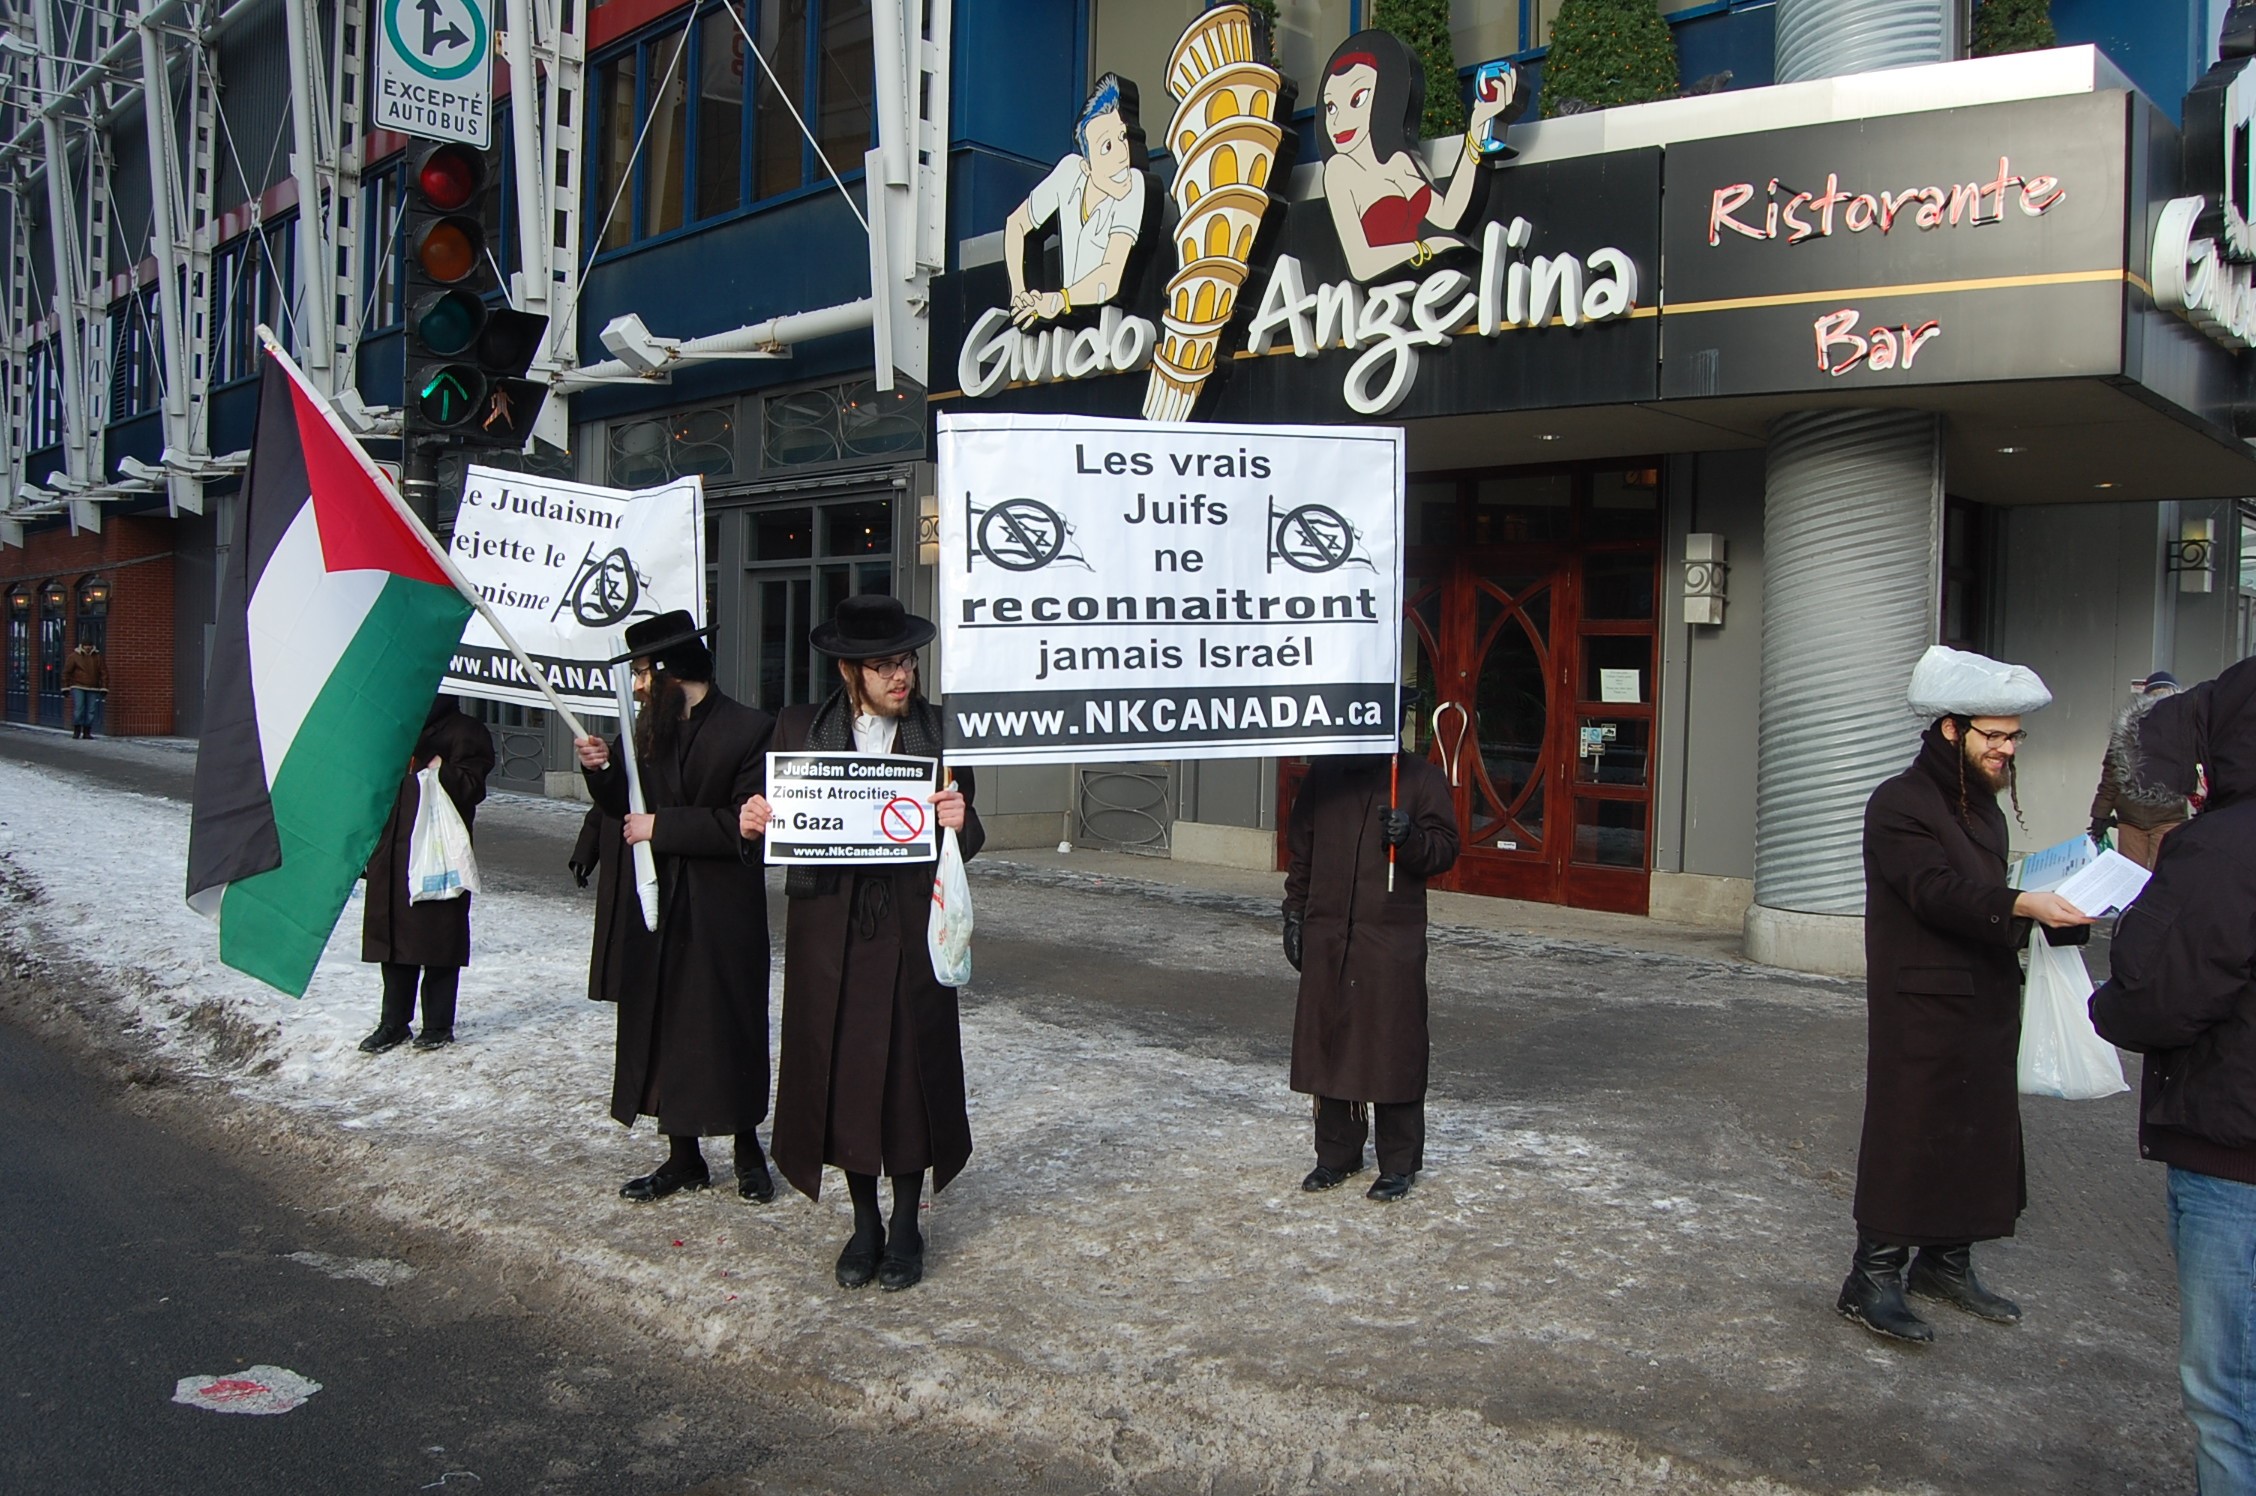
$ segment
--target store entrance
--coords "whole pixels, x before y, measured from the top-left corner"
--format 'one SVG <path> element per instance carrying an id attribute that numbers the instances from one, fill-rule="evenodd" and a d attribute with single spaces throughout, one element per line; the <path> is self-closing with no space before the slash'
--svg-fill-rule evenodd
<path id="1" fill-rule="evenodd" d="M 1403 679 L 1420 697 L 1410 744 L 1451 775 L 1461 840 L 1460 860 L 1435 888 L 1641 914 L 1648 909 L 1661 502 L 1659 464 L 1440 475 L 1413 480 L 1408 493 Z M 1289 765 L 1281 776 L 1282 810 L 1289 807 L 1301 766 Z"/>

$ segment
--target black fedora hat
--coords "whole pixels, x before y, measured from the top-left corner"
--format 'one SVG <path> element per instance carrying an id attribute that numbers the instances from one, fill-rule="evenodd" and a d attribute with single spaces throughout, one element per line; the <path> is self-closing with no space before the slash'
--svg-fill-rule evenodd
<path id="1" fill-rule="evenodd" d="M 608 663 L 617 664 L 640 658 L 656 658 L 684 644 L 697 644 L 703 649 L 703 641 L 715 632 L 714 626 L 699 627 L 687 611 L 678 609 L 639 620 L 628 625 L 623 634 L 626 651 Z"/>
<path id="2" fill-rule="evenodd" d="M 932 640 L 937 631 L 931 622 L 907 613 L 901 601 L 886 594 L 860 594 L 841 600 L 831 621 L 814 627 L 809 635 L 812 646 L 824 654 L 845 659 L 868 659 L 916 650 Z"/>

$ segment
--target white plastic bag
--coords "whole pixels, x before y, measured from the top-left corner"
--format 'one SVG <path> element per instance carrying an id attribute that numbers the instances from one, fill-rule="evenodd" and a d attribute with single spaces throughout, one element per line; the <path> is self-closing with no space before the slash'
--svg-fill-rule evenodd
<path id="1" fill-rule="evenodd" d="M 943 829 L 941 847 L 935 870 L 928 928 L 928 944 L 934 975 L 943 986 L 963 986 L 971 977 L 970 944 L 974 921 L 972 901 L 955 830 Z"/>
<path id="2" fill-rule="evenodd" d="M 481 888 L 469 831 L 441 783 L 437 767 L 428 767 L 418 773 L 419 803 L 410 838 L 408 880 L 410 903 L 456 898 Z"/>
<path id="3" fill-rule="evenodd" d="M 2042 925 L 2032 930 L 2017 1074 L 2020 1093 L 2074 1100 L 2096 1099 L 2127 1090 L 2117 1051 L 2094 1031 L 2087 1012 L 2093 986 L 2079 949 L 2068 946 L 2054 947 L 2046 940 Z"/>

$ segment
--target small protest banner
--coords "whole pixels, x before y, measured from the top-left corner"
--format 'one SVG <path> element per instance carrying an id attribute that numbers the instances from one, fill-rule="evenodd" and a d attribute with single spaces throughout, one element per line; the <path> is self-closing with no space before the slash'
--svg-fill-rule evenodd
<path id="1" fill-rule="evenodd" d="M 607 661 L 621 653 L 623 631 L 630 622 L 680 608 L 705 622 L 703 480 L 693 475 L 657 488 L 632 492 L 471 465 L 448 549 L 466 580 L 499 617 L 569 705 L 600 714 L 617 710 Z M 451 695 L 545 707 L 544 696 L 482 617 L 472 616 L 440 689 Z"/>
<path id="2" fill-rule="evenodd" d="M 940 670 L 949 761 L 965 764 L 1387 752 L 1397 736 L 1405 450 L 1399 428 L 1144 422 L 1068 416 L 942 414 L 938 430 Z"/>
<path id="3" fill-rule="evenodd" d="M 938 761 L 932 758 L 844 753 L 771 752 L 767 758 L 767 798 L 774 812 L 764 841 L 767 865 L 916 863 L 934 861 L 937 854 L 937 827 L 928 798 L 937 788 Z"/>

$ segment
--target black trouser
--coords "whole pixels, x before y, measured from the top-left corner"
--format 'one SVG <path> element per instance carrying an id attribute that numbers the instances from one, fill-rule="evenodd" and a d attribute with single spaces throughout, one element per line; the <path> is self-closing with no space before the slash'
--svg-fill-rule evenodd
<path id="1" fill-rule="evenodd" d="M 1425 1126 L 1422 1100 L 1404 1103 L 1360 1103 L 1320 1096 L 1315 1101 L 1315 1139 L 1318 1162 L 1326 1168 L 1347 1171 L 1361 1167 L 1367 1130 L 1367 1112 L 1375 1115 L 1376 1149 L 1379 1170 L 1387 1174 L 1414 1174 L 1421 1169 Z"/>
<path id="2" fill-rule="evenodd" d="M 415 1013 L 419 977 L 424 1034 L 450 1033 L 454 1025 L 461 967 L 449 966 L 420 967 L 387 961 L 381 965 L 383 984 L 382 1025 L 394 1029 L 407 1027 Z"/>

